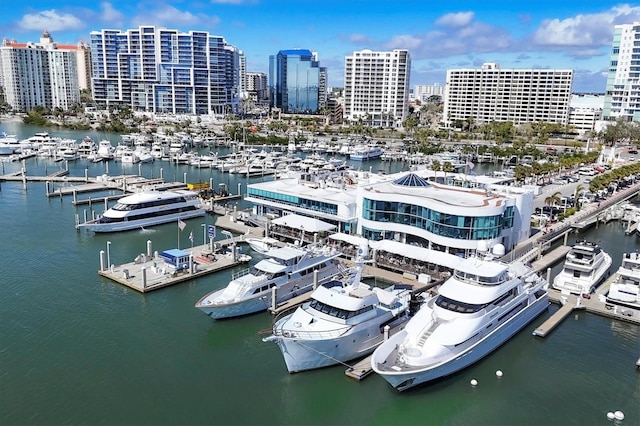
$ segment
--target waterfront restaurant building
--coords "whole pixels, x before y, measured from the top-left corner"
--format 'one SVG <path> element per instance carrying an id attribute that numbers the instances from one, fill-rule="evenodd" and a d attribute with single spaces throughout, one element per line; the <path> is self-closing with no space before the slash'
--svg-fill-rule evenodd
<path id="1" fill-rule="evenodd" d="M 499 243 L 504 245 L 507 251 L 528 238 L 530 231 L 530 217 L 533 211 L 533 192 L 494 184 L 499 180 L 481 176 L 468 177 L 451 173 L 447 185 L 432 181 L 435 171 L 423 170 L 389 175 L 380 175 L 364 172 L 312 183 L 292 178 L 252 184 L 248 185 L 246 199 L 254 204 L 256 213 L 280 216 L 292 213 L 314 217 L 334 225 L 344 241 L 365 240 L 372 242 L 387 240 L 404 245 L 410 254 L 412 246 L 463 256 L 477 249 L 480 242 L 489 247 Z M 453 182 L 467 182 L 467 185 L 453 185 Z"/>

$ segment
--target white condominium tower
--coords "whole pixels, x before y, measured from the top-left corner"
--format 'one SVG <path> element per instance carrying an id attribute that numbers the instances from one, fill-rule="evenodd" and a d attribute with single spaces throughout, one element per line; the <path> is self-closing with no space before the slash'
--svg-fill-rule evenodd
<path id="1" fill-rule="evenodd" d="M 397 49 L 392 51 L 374 51 L 368 50 L 354 51 L 352 55 L 345 57 L 344 92 L 344 119 L 353 122 L 362 121 L 366 124 L 374 126 L 391 127 L 399 127 L 408 115 L 410 56 L 408 50 L 402 49 Z"/>
<path id="2" fill-rule="evenodd" d="M 39 43 L 18 43 L 5 39 L 0 50 L 0 59 L 2 80 L 6 101 L 15 111 L 28 111 L 37 106 L 67 110 L 75 103 L 80 102 L 80 91 L 78 77 L 76 51 L 77 45 L 57 45 L 49 33 L 45 31 L 42 35 Z"/>
<path id="3" fill-rule="evenodd" d="M 620 118 L 626 121 L 640 121 L 640 21 L 632 24 L 615 25 L 610 60 L 609 69 L 606 86 L 603 116 L 604 120 L 615 120 Z"/>
<path id="4" fill-rule="evenodd" d="M 573 76 L 573 70 L 567 69 L 500 69 L 497 63 L 484 63 L 480 69 L 453 69 L 447 71 L 444 103 L 443 120 L 449 126 L 456 120 L 466 120 L 471 118 L 479 124 L 495 121 L 502 122 L 510 121 L 516 125 L 529 122 L 568 123 Z"/>
<path id="5" fill-rule="evenodd" d="M 134 110 L 171 114 L 224 114 L 238 109 L 242 80 L 243 60 L 241 51 L 226 43 L 224 37 L 211 35 L 206 31 L 190 31 L 186 33 L 171 29 L 157 28 L 153 26 L 142 26 L 124 31 L 106 29 L 91 32 L 91 47 L 93 76 L 92 80 L 94 101 L 101 106 L 127 106 Z"/>

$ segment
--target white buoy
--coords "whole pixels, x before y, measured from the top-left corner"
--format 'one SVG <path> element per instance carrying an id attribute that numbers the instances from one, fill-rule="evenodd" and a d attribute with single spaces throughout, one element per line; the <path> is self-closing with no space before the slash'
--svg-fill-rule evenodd
<path id="1" fill-rule="evenodd" d="M 497 370 L 496 372 L 496 376 L 499 378 L 503 376 L 503 372 L 501 370 Z"/>
<path id="2" fill-rule="evenodd" d="M 608 412 L 607 415 L 607 419 L 609 420 L 613 420 L 614 418 L 615 417 L 613 412 Z"/>
<path id="3" fill-rule="evenodd" d="M 472 386 L 476 386 L 478 383 L 476 379 L 472 379 L 470 382 L 470 383 Z"/>
<path id="4" fill-rule="evenodd" d="M 624 418 L 624 414 L 623 412 L 618 410 L 619 411 L 615 411 L 614 416 L 616 420 L 623 420 Z"/>

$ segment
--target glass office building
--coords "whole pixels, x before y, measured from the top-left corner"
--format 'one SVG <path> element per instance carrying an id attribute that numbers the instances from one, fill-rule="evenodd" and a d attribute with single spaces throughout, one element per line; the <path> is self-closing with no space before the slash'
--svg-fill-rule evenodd
<path id="1" fill-rule="evenodd" d="M 327 90 L 321 86 L 326 85 L 326 68 L 321 67 L 317 58 L 317 54 L 306 49 L 280 50 L 277 55 L 270 56 L 269 73 L 269 80 L 271 96 L 269 105 L 280 109 L 284 113 L 317 113 L 326 98 L 322 94 Z"/>

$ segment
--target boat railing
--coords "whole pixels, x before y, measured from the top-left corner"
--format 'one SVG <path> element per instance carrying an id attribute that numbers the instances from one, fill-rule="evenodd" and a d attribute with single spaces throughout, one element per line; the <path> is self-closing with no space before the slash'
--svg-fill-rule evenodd
<path id="1" fill-rule="evenodd" d="M 274 335 L 279 337 L 290 338 L 297 338 L 313 340 L 318 340 L 338 338 L 346 333 L 352 326 L 345 326 L 338 329 L 331 330 L 315 331 L 282 329 L 282 327 L 274 328 Z M 298 322 L 294 322 L 294 327 L 299 327 L 302 325 Z"/>

